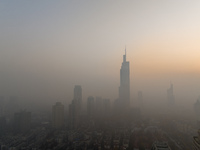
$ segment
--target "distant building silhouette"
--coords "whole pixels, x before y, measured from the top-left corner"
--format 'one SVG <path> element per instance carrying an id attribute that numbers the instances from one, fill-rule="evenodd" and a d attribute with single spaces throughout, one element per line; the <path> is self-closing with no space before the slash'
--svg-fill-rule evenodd
<path id="1" fill-rule="evenodd" d="M 174 106 L 175 104 L 175 102 L 173 90 L 173 84 L 171 84 L 169 89 L 167 90 L 167 94 L 168 106 Z"/>
<path id="2" fill-rule="evenodd" d="M 75 85 L 74 90 L 74 100 L 76 101 L 79 108 L 77 109 L 81 110 L 82 108 L 82 89 L 80 85 Z"/>
<path id="3" fill-rule="evenodd" d="M 120 71 L 120 80 L 119 93 L 119 97 L 115 102 L 114 104 L 115 110 L 122 112 L 121 111 L 123 112 L 129 109 L 130 105 L 130 78 L 129 63 L 130 62 L 126 61 L 126 47 L 125 49 L 125 54 L 123 56 L 123 60 Z"/>
<path id="4" fill-rule="evenodd" d="M 79 108 L 77 102 L 74 100 L 72 100 L 72 102 L 69 106 L 69 125 L 70 129 L 76 129 L 78 127 L 80 115 L 79 112 Z"/>
<path id="5" fill-rule="evenodd" d="M 57 129 L 65 127 L 64 126 L 64 105 L 61 104 L 61 102 L 57 102 L 54 106 L 53 104 L 52 111 L 52 123 L 53 127 Z"/>
<path id="6" fill-rule="evenodd" d="M 122 103 L 122 107 L 127 108 L 129 107 L 130 103 L 130 76 L 129 67 L 129 63 L 130 62 L 126 61 L 126 47 L 125 49 L 125 55 L 123 55 L 123 60 L 120 71 L 120 80 L 119 95 L 119 99 L 121 102 Z"/>
<path id="7" fill-rule="evenodd" d="M 69 126 L 71 129 L 75 129 L 77 128 L 80 121 L 81 110 L 82 106 L 81 107 L 82 103 L 82 89 L 80 85 L 75 85 L 74 90 L 74 97 L 71 104 L 69 106 Z"/>
<path id="8" fill-rule="evenodd" d="M 95 104 L 94 97 L 90 96 L 89 96 L 87 100 L 87 114 L 89 118 L 90 116 L 90 118 L 94 116 L 95 108 Z"/>
<path id="9" fill-rule="evenodd" d="M 23 111 L 19 112 L 18 112 L 14 114 L 14 125 L 13 123 L 14 127 L 14 132 L 17 133 L 24 133 L 29 131 L 31 126 L 31 112 Z"/>

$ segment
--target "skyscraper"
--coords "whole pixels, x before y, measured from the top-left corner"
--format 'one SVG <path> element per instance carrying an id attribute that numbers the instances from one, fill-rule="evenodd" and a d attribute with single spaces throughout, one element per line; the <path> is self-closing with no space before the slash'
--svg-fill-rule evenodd
<path id="1" fill-rule="evenodd" d="M 80 115 L 78 105 L 76 101 L 74 100 L 72 100 L 72 102 L 69 106 L 69 125 L 70 129 L 76 129 L 78 127 Z"/>
<path id="2" fill-rule="evenodd" d="M 54 128 L 58 129 L 64 127 L 64 105 L 61 104 L 61 102 L 57 102 L 52 108 L 52 118 L 53 116 L 52 124 Z"/>
<path id="3" fill-rule="evenodd" d="M 82 100 L 82 89 L 80 85 L 75 85 L 74 90 L 74 97 L 71 104 L 69 106 L 69 127 L 72 129 L 76 129 L 78 126 L 80 119 L 81 110 Z"/>
<path id="4" fill-rule="evenodd" d="M 129 63 L 130 62 L 126 61 L 126 47 L 125 50 L 125 54 L 123 56 L 123 60 L 120 71 L 120 79 L 119 94 L 119 100 L 121 107 L 123 107 L 125 109 L 129 107 L 130 103 L 130 76 L 129 67 Z"/>

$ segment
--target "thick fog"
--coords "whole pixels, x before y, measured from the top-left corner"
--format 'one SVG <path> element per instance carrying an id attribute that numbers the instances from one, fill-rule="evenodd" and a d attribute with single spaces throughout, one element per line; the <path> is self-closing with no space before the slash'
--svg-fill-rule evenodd
<path id="1" fill-rule="evenodd" d="M 156 2 L 152 3 L 134 2 L 91 2 L 87 1 L 78 3 L 74 2 L 62 2 L 58 3 L 54 2 L 13 2 L 1 1 L 1 8 L 0 63 L 1 72 L 0 81 L 0 94 L 5 97 L 16 96 L 30 104 L 35 103 L 51 104 L 55 101 L 62 101 L 68 103 L 72 101 L 74 85 L 81 85 L 83 90 L 83 101 L 85 101 L 89 95 L 100 96 L 111 99 L 113 101 L 118 97 L 119 75 L 125 44 L 127 48 L 127 59 L 130 63 L 130 85 L 132 105 L 137 105 L 137 92 L 140 90 L 144 92 L 144 103 L 164 103 L 166 100 L 166 91 L 172 82 L 174 85 L 174 92 L 177 105 L 181 105 L 192 106 L 198 97 L 200 88 L 199 81 L 199 50 L 200 46 L 197 40 L 200 34 L 198 17 L 199 11 L 197 8 L 198 2 L 194 0 L 188 7 L 186 1 L 180 4 L 173 2 Z"/>
<path id="2" fill-rule="evenodd" d="M 42 150 L 53 149 L 83 150 L 87 149 L 94 150 L 122 149 L 131 150 L 157 149 L 159 146 L 174 150 L 179 150 L 199 148 L 200 134 L 200 81 L 200 45 L 199 41 L 200 37 L 200 1 L 173 0 L 163 1 L 156 0 L 134 1 L 55 1 L 51 0 L 45 1 L 14 1 L 0 0 L 0 149 L 13 149 L 17 150 L 26 149 Z"/>

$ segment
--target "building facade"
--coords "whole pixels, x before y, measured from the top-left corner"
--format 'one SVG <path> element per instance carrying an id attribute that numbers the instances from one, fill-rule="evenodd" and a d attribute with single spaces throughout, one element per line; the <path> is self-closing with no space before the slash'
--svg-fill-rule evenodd
<path id="1" fill-rule="evenodd" d="M 75 85 L 74 90 L 74 97 L 70 105 L 69 106 L 69 128 L 74 129 L 76 129 L 77 128 L 80 121 L 80 117 L 82 108 L 82 89 L 80 85 Z"/>
<path id="2" fill-rule="evenodd" d="M 119 94 L 119 102 L 120 108 L 121 106 L 124 110 L 125 109 L 129 108 L 130 104 L 130 78 L 129 63 L 130 62 L 126 61 L 126 47 L 125 50 L 125 54 L 123 56 L 123 60 L 120 71 L 120 79 Z"/>

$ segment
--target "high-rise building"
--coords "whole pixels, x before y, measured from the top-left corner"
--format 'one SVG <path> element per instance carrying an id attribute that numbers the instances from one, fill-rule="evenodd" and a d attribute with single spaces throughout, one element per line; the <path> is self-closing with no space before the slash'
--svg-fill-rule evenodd
<path id="1" fill-rule="evenodd" d="M 87 102 L 87 113 L 89 117 L 93 117 L 94 116 L 95 106 L 94 97 L 93 96 L 89 96 Z"/>
<path id="2" fill-rule="evenodd" d="M 64 127 L 64 105 L 61 104 L 61 102 L 57 102 L 52 108 L 52 124 L 54 128 L 58 129 Z"/>
<path id="3" fill-rule="evenodd" d="M 82 89 L 80 85 L 75 85 L 74 90 L 74 97 L 71 104 L 69 106 L 69 127 L 72 129 L 76 129 L 78 126 L 80 120 L 82 100 Z"/>
<path id="4" fill-rule="evenodd" d="M 77 102 L 78 101 L 72 100 L 72 102 L 69 106 L 69 125 L 70 129 L 76 129 L 78 126 L 79 122 L 80 118 L 79 120 L 80 116 L 79 109 Z"/>
<path id="5" fill-rule="evenodd" d="M 120 79 L 119 94 L 119 100 L 121 107 L 125 109 L 129 108 L 130 104 L 130 76 L 129 67 L 129 63 L 130 62 L 126 61 L 126 47 L 125 49 L 125 54 L 123 56 L 123 60 L 120 71 Z"/>
<path id="6" fill-rule="evenodd" d="M 173 84 L 171 84 L 169 89 L 167 91 L 167 96 L 168 104 L 169 106 L 173 106 L 175 103 L 174 95 L 173 90 Z"/>

